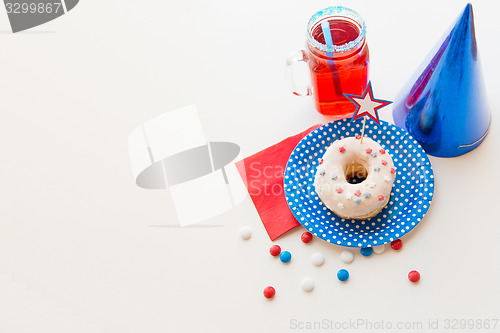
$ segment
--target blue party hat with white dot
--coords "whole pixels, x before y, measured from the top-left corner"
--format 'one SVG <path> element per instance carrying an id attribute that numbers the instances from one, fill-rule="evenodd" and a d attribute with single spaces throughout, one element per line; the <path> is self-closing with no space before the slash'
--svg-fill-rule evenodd
<path id="1" fill-rule="evenodd" d="M 487 135 L 491 119 L 490 111 L 488 107 L 478 55 L 475 33 L 472 5 L 468 4 L 458 19 L 443 37 L 436 50 L 430 53 L 415 75 L 397 97 L 394 102 L 393 113 L 395 124 L 405 129 L 417 140 L 428 154 L 441 157 L 455 157 L 466 153 L 478 147 Z"/>

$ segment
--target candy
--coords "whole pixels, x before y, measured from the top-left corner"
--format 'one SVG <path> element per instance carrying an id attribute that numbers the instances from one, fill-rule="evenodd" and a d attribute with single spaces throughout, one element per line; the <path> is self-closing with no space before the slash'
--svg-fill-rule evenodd
<path id="1" fill-rule="evenodd" d="M 320 159 L 319 161 L 319 165 L 321 165 L 323 163 L 323 159 Z"/>
<path id="2" fill-rule="evenodd" d="M 240 228 L 239 233 L 241 238 L 247 240 L 251 238 L 252 232 L 250 227 L 246 226 Z"/>
<path id="3" fill-rule="evenodd" d="M 414 283 L 418 282 L 420 279 L 420 273 L 418 271 L 414 270 L 413 270 L 409 272 L 408 277 L 409 280 Z"/>
<path id="4" fill-rule="evenodd" d="M 381 163 L 382 164 L 385 166 L 389 163 L 385 160 L 382 160 Z"/>
<path id="5" fill-rule="evenodd" d="M 402 248 L 403 244 L 403 242 L 399 239 L 397 239 L 391 242 L 391 247 L 395 250 L 400 250 Z"/>
<path id="6" fill-rule="evenodd" d="M 264 289 L 263 293 L 264 297 L 265 297 L 269 299 L 273 298 L 275 295 L 275 290 L 272 286 L 268 286 Z"/>
<path id="7" fill-rule="evenodd" d="M 384 252 L 385 250 L 385 244 L 381 244 L 383 245 L 374 246 L 373 249 L 373 251 L 378 254 L 380 254 Z"/>
<path id="8" fill-rule="evenodd" d="M 344 148 L 343 146 L 339 148 L 339 152 L 342 153 L 346 152 L 345 151 L 345 146 Z"/>
<path id="9" fill-rule="evenodd" d="M 313 265 L 317 266 L 321 266 L 324 262 L 325 258 L 324 257 L 321 253 L 314 253 L 311 258 Z"/>
<path id="10" fill-rule="evenodd" d="M 361 199 L 357 198 L 353 201 L 358 205 L 361 203 Z"/>
<path id="11" fill-rule="evenodd" d="M 283 251 L 280 255 L 280 260 L 284 263 L 288 263 L 291 259 L 291 253 L 287 251 Z"/>
<path id="12" fill-rule="evenodd" d="M 356 190 L 354 193 L 355 195 L 359 197 L 361 195 L 361 191 L 360 190 Z"/>
<path id="13" fill-rule="evenodd" d="M 269 251 L 272 256 L 276 256 L 280 255 L 281 251 L 281 249 L 279 245 L 272 245 L 269 250 Z"/>
<path id="14" fill-rule="evenodd" d="M 380 167 L 379 166 L 375 166 L 374 169 L 374 171 L 379 172 L 380 171 Z"/>
<path id="15" fill-rule="evenodd" d="M 355 136 L 356 139 L 361 139 L 361 135 L 357 134 Z"/>
<path id="16" fill-rule="evenodd" d="M 371 197 L 371 193 L 367 192 L 365 192 L 364 195 L 365 198 L 370 198 Z"/>
<path id="17" fill-rule="evenodd" d="M 368 148 L 365 150 L 367 154 L 371 154 L 372 150 L 371 148 Z"/>
<path id="18" fill-rule="evenodd" d="M 340 194 L 341 193 L 343 192 L 343 189 L 340 187 L 339 186 L 336 190 L 336 192 Z"/>
<path id="19" fill-rule="evenodd" d="M 309 277 L 307 277 L 303 279 L 302 278 L 301 285 L 304 291 L 310 292 L 311 291 L 314 289 L 315 283 L 313 279 Z"/>
<path id="20" fill-rule="evenodd" d="M 394 174 L 396 173 L 396 170 L 393 168 L 391 168 L 391 173 Z"/>
<path id="21" fill-rule="evenodd" d="M 307 243 L 311 242 L 313 238 L 313 235 L 309 232 L 304 232 L 301 236 L 301 238 L 302 242 Z"/>
<path id="22" fill-rule="evenodd" d="M 337 273 L 337 278 L 341 281 L 343 282 L 348 280 L 349 276 L 349 272 L 348 271 L 344 269 L 340 269 Z"/>
<path id="23" fill-rule="evenodd" d="M 378 201 L 383 201 L 385 199 L 384 195 L 379 195 L 378 199 L 380 200 Z"/>
<path id="24" fill-rule="evenodd" d="M 349 264 L 353 262 L 354 256 L 353 252 L 352 252 L 348 250 L 344 250 L 343 252 L 342 250 L 340 257 L 343 262 Z"/>
<path id="25" fill-rule="evenodd" d="M 371 247 L 364 247 L 366 248 L 361 248 L 361 250 L 360 251 L 363 256 L 367 257 L 372 255 L 373 253 L 373 248 Z"/>
<path id="26" fill-rule="evenodd" d="M 336 180 L 337 179 L 337 175 L 332 175 L 331 178 L 332 180 Z"/>
<path id="27" fill-rule="evenodd" d="M 379 150 L 380 154 L 385 154 L 385 150 L 383 149 L 381 149 Z"/>
<path id="28" fill-rule="evenodd" d="M 326 172 L 325 170 L 322 170 L 318 173 L 322 176 L 324 176 Z"/>

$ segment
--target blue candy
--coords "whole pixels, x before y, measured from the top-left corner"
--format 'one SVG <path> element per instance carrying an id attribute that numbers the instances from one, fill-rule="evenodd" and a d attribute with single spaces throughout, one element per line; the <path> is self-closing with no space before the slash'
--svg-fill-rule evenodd
<path id="1" fill-rule="evenodd" d="M 349 273 L 348 271 L 344 269 L 340 269 L 337 273 L 337 278 L 341 281 L 347 281 L 349 277 Z"/>
<path id="2" fill-rule="evenodd" d="M 373 252 L 373 248 L 371 247 L 364 247 L 366 248 L 361 248 L 360 252 L 361 252 L 362 255 L 366 257 L 371 256 Z"/>
<path id="3" fill-rule="evenodd" d="M 280 255 L 280 260 L 284 263 L 288 263 L 291 259 L 291 253 L 287 251 L 283 251 Z"/>

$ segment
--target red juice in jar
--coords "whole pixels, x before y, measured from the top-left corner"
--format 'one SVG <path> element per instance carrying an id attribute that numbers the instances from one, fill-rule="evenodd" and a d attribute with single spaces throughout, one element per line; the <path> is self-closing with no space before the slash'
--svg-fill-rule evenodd
<path id="1" fill-rule="evenodd" d="M 305 51 L 311 74 L 312 91 L 314 96 L 316 109 L 321 113 L 339 119 L 352 116 L 356 107 L 343 94 L 361 95 L 367 86 L 368 78 L 369 53 L 365 35 L 366 29 L 363 19 L 355 12 L 343 7 L 330 7 L 313 15 L 308 26 L 308 34 L 307 47 Z M 324 20 L 328 20 L 333 45 L 327 45 L 321 24 Z"/>

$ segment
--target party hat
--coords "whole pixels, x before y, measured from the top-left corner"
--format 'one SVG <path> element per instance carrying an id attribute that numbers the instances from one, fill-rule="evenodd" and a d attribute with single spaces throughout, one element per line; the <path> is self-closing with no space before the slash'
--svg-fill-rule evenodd
<path id="1" fill-rule="evenodd" d="M 393 113 L 395 124 L 407 130 L 412 136 L 416 138 L 428 154 L 441 157 L 452 157 L 464 154 L 476 148 L 484 139 L 488 132 L 491 118 L 487 103 L 478 55 L 475 34 L 472 5 L 468 4 L 463 12 L 449 30 L 442 38 L 442 43 L 438 43 L 437 49 L 430 53 L 415 75 L 395 99 Z"/>

